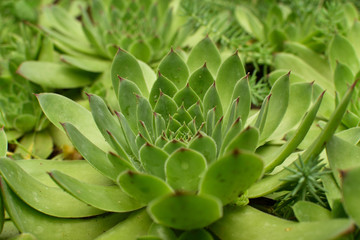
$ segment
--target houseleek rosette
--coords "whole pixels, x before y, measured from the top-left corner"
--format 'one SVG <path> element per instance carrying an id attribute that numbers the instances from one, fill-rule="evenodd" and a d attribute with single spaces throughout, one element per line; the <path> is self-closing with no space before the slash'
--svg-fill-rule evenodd
<path id="1" fill-rule="evenodd" d="M 40 105 L 50 121 L 65 132 L 86 161 L 13 161 L 2 157 L 0 164 L 2 195 L 6 209 L 11 219 L 21 232 L 30 232 L 39 239 L 61 239 L 66 235 L 67 239 L 167 239 L 175 239 L 178 234 L 182 240 L 201 236 L 205 239 L 213 239 L 209 230 L 221 239 L 258 239 L 265 235 L 278 239 L 280 234 L 268 235 L 271 231 L 291 228 L 297 230 L 283 235 L 287 238 L 295 238 L 300 235 L 315 239 L 332 239 L 351 228 L 351 220 L 331 220 L 309 224 L 281 220 L 247 206 L 248 198 L 262 197 L 279 189 L 285 184 L 280 179 L 290 174 L 285 170 L 275 170 L 286 160 L 291 162 L 299 153 L 305 163 L 320 153 L 335 131 L 350 99 L 354 86 L 346 94 L 321 134 L 307 149 L 297 149 L 315 119 L 323 94 L 313 99 L 312 84 L 304 83 L 289 85 L 289 74 L 280 77 L 273 86 L 270 94 L 264 101 L 259 111 L 250 114 L 251 96 L 245 71 L 237 52 L 222 61 L 216 47 L 208 37 L 195 46 L 185 61 L 173 50 L 159 63 L 157 80 L 149 85 L 147 74 L 132 55 L 120 48 L 113 61 L 111 75 L 120 110 L 113 114 L 102 99 L 96 95 L 88 94 L 91 112 L 66 97 L 50 93 L 37 94 Z M 263 218 L 265 227 L 260 232 L 256 223 Z M 327 231 L 312 232 L 326 227 Z"/>

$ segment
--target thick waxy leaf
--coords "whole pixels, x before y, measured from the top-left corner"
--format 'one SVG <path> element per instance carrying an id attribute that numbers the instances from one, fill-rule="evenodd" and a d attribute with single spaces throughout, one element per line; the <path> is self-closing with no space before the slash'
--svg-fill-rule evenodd
<path id="1" fill-rule="evenodd" d="M 198 69 L 205 63 L 209 69 L 210 73 L 211 71 L 212 76 L 216 76 L 219 67 L 221 63 L 221 59 L 220 54 L 217 48 L 210 38 L 206 37 L 196 45 L 193 47 L 189 55 L 187 62 L 188 67 L 189 67 L 191 73 Z"/>
<path id="2" fill-rule="evenodd" d="M 187 82 L 189 75 L 189 71 L 187 66 L 181 58 L 176 52 L 171 49 L 171 50 L 168 54 L 160 63 L 158 70 L 167 78 L 173 82 L 178 89 L 180 89 L 184 87 Z"/>
<path id="3" fill-rule="evenodd" d="M 339 94 L 341 98 L 344 94 L 345 94 L 348 87 L 354 80 L 354 75 L 349 67 L 344 64 L 340 63 L 342 62 L 337 62 L 336 67 L 334 73 L 334 82 L 336 90 Z"/>
<path id="4" fill-rule="evenodd" d="M 229 207 L 225 209 L 224 216 L 221 220 L 210 226 L 211 231 L 217 236 L 222 239 L 233 240 L 237 240 L 241 239 L 246 240 L 262 240 L 266 235 L 266 239 L 273 240 L 303 239 L 318 240 L 335 239 L 343 234 L 352 228 L 352 222 L 348 219 L 340 219 L 312 222 L 303 222 L 299 223 L 292 221 L 284 220 L 262 212 L 249 206 L 243 207 Z M 263 227 L 260 228 L 252 223 L 262 223 Z"/>
<path id="5" fill-rule="evenodd" d="M 153 116 L 152 107 L 147 99 L 140 96 L 137 96 L 137 115 L 138 126 L 141 133 L 144 134 L 143 129 L 146 129 L 149 135 L 150 135 L 150 139 L 148 139 L 152 142 L 155 141 L 154 137 L 155 131 L 153 121 L 154 123 Z M 142 124 L 144 124 L 146 128 L 141 127 Z"/>
<path id="6" fill-rule="evenodd" d="M 220 149 L 221 149 L 223 133 L 223 119 L 222 116 L 216 124 L 215 123 L 214 129 L 211 136 L 213 136 L 212 137 L 216 143 L 217 149 L 217 155 L 219 155 Z"/>
<path id="7" fill-rule="evenodd" d="M 194 139 L 190 142 L 188 147 L 201 153 L 205 158 L 207 162 L 208 165 L 216 160 L 217 149 L 216 142 L 210 137 L 200 132 L 199 132 Z"/>
<path id="8" fill-rule="evenodd" d="M 16 148 L 15 153 L 17 153 L 21 154 L 24 159 L 30 159 L 32 154 L 32 156 L 36 156 L 36 158 L 46 159 L 53 152 L 53 148 L 54 146 L 52 138 L 48 132 L 46 131 L 40 131 L 42 132 L 38 132 L 27 134 L 21 139 L 20 144 L 24 147 L 22 148 Z"/>
<path id="9" fill-rule="evenodd" d="M 173 192 L 171 188 L 161 179 L 157 177 L 146 174 L 129 171 L 121 174 L 118 178 L 118 184 L 121 186 L 122 190 L 137 200 L 142 203 L 146 203 L 146 204 L 159 197 Z"/>
<path id="10" fill-rule="evenodd" d="M 7 152 L 8 143 L 7 142 L 7 138 L 3 127 L 1 127 L 0 130 L 0 157 L 5 157 Z"/>
<path id="11" fill-rule="evenodd" d="M 242 27 L 250 34 L 255 37 L 259 40 L 262 41 L 265 39 L 265 35 L 264 26 L 258 18 L 247 8 L 242 6 L 238 6 L 235 11 L 235 15 L 237 20 Z"/>
<path id="12" fill-rule="evenodd" d="M 164 118 L 167 123 L 169 119 L 169 116 L 171 116 L 177 112 L 178 107 L 175 101 L 167 95 L 161 92 L 155 107 L 154 111 L 157 113 L 161 114 Z"/>
<path id="13" fill-rule="evenodd" d="M 121 111 L 121 112 L 125 117 L 127 120 L 131 128 L 134 133 L 137 133 L 137 99 L 136 95 L 141 95 L 140 90 L 135 83 L 126 79 L 120 78 L 118 93 L 119 104 Z"/>
<path id="14" fill-rule="evenodd" d="M 118 119 L 123 131 L 126 141 L 132 152 L 134 157 L 135 156 L 138 160 L 139 157 L 138 148 L 136 144 L 136 137 L 129 124 L 124 115 L 120 112 L 115 112 L 116 116 L 117 114 Z"/>
<path id="15" fill-rule="evenodd" d="M 205 94 L 203 102 L 204 106 L 204 113 L 208 113 L 211 109 L 214 109 L 215 111 L 215 117 L 214 122 L 218 121 L 223 114 L 223 110 L 219 95 L 219 94 L 215 85 L 215 81 L 214 84 L 210 86 L 210 87 Z"/>
<path id="16" fill-rule="evenodd" d="M 236 149 L 240 149 L 248 150 L 252 152 L 254 152 L 257 146 L 259 137 L 259 132 L 256 128 L 250 127 L 248 127 L 242 131 L 236 136 L 225 146 L 225 150 L 224 152 L 225 154 L 233 151 Z"/>
<path id="17" fill-rule="evenodd" d="M 112 147 L 112 148 L 116 150 L 118 154 L 127 159 L 127 155 L 122 152 L 125 150 L 129 153 L 129 148 L 127 144 L 120 125 L 116 120 L 109 110 L 106 104 L 103 99 L 95 95 L 87 94 L 90 105 L 92 115 L 95 122 L 103 136 L 106 140 Z"/>
<path id="18" fill-rule="evenodd" d="M 267 118 L 269 107 L 269 101 L 271 97 L 271 95 L 267 95 L 269 96 L 265 98 L 262 103 L 261 108 L 256 119 L 255 125 L 254 126 L 259 129 L 260 135 L 263 130 Z"/>
<path id="19" fill-rule="evenodd" d="M 323 96 L 325 92 L 321 94 L 317 100 L 303 118 L 302 122 L 296 131 L 290 139 L 277 151 L 273 154 L 270 154 L 264 157 L 265 163 L 266 163 L 265 167 L 265 171 L 268 172 L 272 171 L 275 167 L 279 165 L 292 153 L 293 153 L 306 136 L 314 121 L 317 113 L 321 104 Z"/>
<path id="20" fill-rule="evenodd" d="M 76 57 L 68 55 L 62 55 L 61 58 L 62 61 L 80 69 L 90 72 L 96 72 L 94 73 L 100 72 L 98 73 L 103 72 L 111 67 L 111 62 L 107 60 L 97 59 L 99 58 L 85 57 Z"/>
<path id="21" fill-rule="evenodd" d="M 160 238 L 158 239 L 167 240 L 177 240 L 177 238 L 174 232 L 174 231 L 169 228 L 159 224 L 155 223 L 153 223 L 150 227 L 148 233 L 151 236 L 156 236 Z"/>
<path id="22" fill-rule="evenodd" d="M 166 181 L 173 189 L 181 191 L 192 191 L 194 192 L 198 190 L 199 182 L 202 175 L 206 168 L 206 160 L 203 155 L 196 151 L 189 149 L 181 148 L 173 153 L 166 161 L 165 165 L 165 169 Z"/>
<path id="23" fill-rule="evenodd" d="M 182 89 L 177 92 L 173 98 L 175 102 L 176 102 L 178 106 L 183 105 L 184 105 L 186 109 L 187 109 L 201 99 L 199 99 L 199 98 L 192 88 L 190 88 L 189 84 L 185 84 L 187 85 Z"/>
<path id="24" fill-rule="evenodd" d="M 176 114 L 174 114 L 173 118 L 177 120 L 178 122 L 184 124 L 185 122 L 185 124 L 189 123 L 192 119 L 191 116 L 186 110 L 184 106 L 185 105 L 181 105 L 178 109 Z"/>
<path id="25" fill-rule="evenodd" d="M 88 140 L 85 136 L 80 133 L 78 129 L 68 122 L 63 125 L 71 141 L 84 158 L 101 173 L 113 180 L 116 180 L 116 178 L 119 173 L 108 159 L 106 153 L 99 148 Z"/>
<path id="26" fill-rule="evenodd" d="M 288 106 L 290 90 L 289 87 L 289 74 L 283 76 L 278 79 L 273 86 L 270 93 L 271 97 L 269 101 L 269 107 L 267 116 L 265 124 L 263 129 L 260 135 L 260 143 L 264 142 L 275 130 L 279 125 L 284 116 Z"/>
<path id="27" fill-rule="evenodd" d="M 242 121 L 239 119 L 241 118 L 237 118 L 233 124 L 230 128 L 226 135 L 225 135 L 223 140 L 221 144 L 220 153 L 220 155 L 223 155 L 225 149 L 232 140 L 241 132 L 242 128 Z"/>
<path id="28" fill-rule="evenodd" d="M 89 206 L 66 193 L 57 187 L 50 187 L 40 182 L 28 174 L 22 169 L 12 160 L 4 158 L 0 158 L 0 171 L 2 176 L 13 190 L 21 199 L 34 208 L 49 215 L 60 217 L 68 217 L 68 218 L 93 216 L 103 213 L 103 211 Z"/>
<path id="29" fill-rule="evenodd" d="M 359 147 L 339 138 L 339 137 L 334 136 L 326 143 L 326 150 L 330 166 L 333 172 L 334 177 L 340 187 L 341 185 L 341 177 L 340 170 L 345 170 L 353 168 L 360 166 L 360 149 Z"/>
<path id="30" fill-rule="evenodd" d="M 237 52 L 225 60 L 220 67 L 216 79 L 217 88 L 220 96 L 222 105 L 224 109 L 228 109 L 232 99 L 231 99 L 234 88 L 238 80 L 245 76 L 245 70 L 239 57 Z"/>
<path id="31" fill-rule="evenodd" d="M 140 210 L 133 213 L 126 219 L 120 222 L 115 226 L 96 238 L 96 240 L 120 240 L 118 239 L 127 240 L 135 240 L 139 239 L 138 237 L 142 236 L 147 233 L 149 228 L 153 222 L 145 210 Z"/>
<path id="32" fill-rule="evenodd" d="M 331 66 L 334 71 L 336 68 L 336 62 L 338 61 L 343 64 L 347 65 L 351 70 L 354 75 L 357 74 L 360 68 L 360 63 L 355 51 L 354 47 L 352 46 L 348 40 L 338 34 L 336 34 L 330 43 L 329 48 L 329 57 Z"/>
<path id="33" fill-rule="evenodd" d="M 188 110 L 188 112 L 192 117 L 195 120 L 196 126 L 198 129 L 204 121 L 204 117 L 201 108 L 201 104 L 199 100 L 198 102 L 191 106 Z"/>
<path id="34" fill-rule="evenodd" d="M 161 179 L 165 180 L 165 162 L 168 157 L 168 154 L 164 151 L 157 147 L 150 144 L 145 144 L 140 150 L 140 159 L 143 167 L 149 174 L 154 175 L 161 178 Z"/>
<path id="35" fill-rule="evenodd" d="M 161 116 L 162 115 L 155 112 L 154 113 L 154 122 L 155 132 L 155 136 L 159 136 L 163 134 L 162 133 L 166 130 L 166 124 L 164 118 Z"/>
<path id="36" fill-rule="evenodd" d="M 105 186 L 90 184 L 82 182 L 59 171 L 55 170 L 49 173 L 51 177 L 57 184 L 71 195 L 89 205 L 105 211 L 114 212 L 127 212 L 135 210 L 144 206 L 123 192 L 117 185 L 109 186 Z"/>
<path id="37" fill-rule="evenodd" d="M 160 96 L 160 94 L 161 92 L 169 96 L 169 97 L 173 97 L 178 90 L 174 83 L 172 82 L 164 76 L 159 73 L 159 75 L 157 79 L 153 85 L 150 92 L 149 101 L 152 107 L 156 107 L 155 106 Z"/>
<path id="38" fill-rule="evenodd" d="M 119 88 L 119 81 L 118 76 L 129 80 L 135 83 L 140 90 L 143 96 L 147 97 L 149 94 L 144 78 L 143 73 L 139 64 L 137 60 L 132 55 L 121 49 L 119 49 L 116 55 L 113 60 L 111 70 L 111 76 L 113 84 L 115 90 Z M 117 90 L 115 94 L 118 94 Z"/>
<path id="39" fill-rule="evenodd" d="M 152 52 L 151 48 L 145 41 L 141 40 L 137 41 L 132 43 L 129 47 L 129 51 L 135 58 L 145 62 L 148 62 L 151 58 Z"/>
<path id="40" fill-rule="evenodd" d="M 239 195 L 247 190 L 261 175 L 263 171 L 263 162 L 258 156 L 253 153 L 245 151 L 235 150 L 234 151 L 210 165 L 210 166 L 204 176 L 200 186 L 200 194 L 210 194 L 217 197 L 222 201 L 223 205 L 230 203 L 236 199 Z"/>
<path id="41" fill-rule="evenodd" d="M 219 219 L 222 215 L 222 206 L 220 201 L 215 197 L 207 195 L 192 195 L 177 193 L 161 197 L 151 202 L 148 207 L 148 212 L 155 222 L 177 229 L 190 230 L 204 227 Z"/>
<path id="42" fill-rule="evenodd" d="M 301 222 L 313 222 L 317 221 L 328 220 L 332 218 L 331 216 L 331 212 L 327 209 L 320 206 L 312 202 L 302 201 L 298 201 L 292 208 L 297 219 Z"/>
<path id="43" fill-rule="evenodd" d="M 235 103 L 236 103 L 234 107 L 234 112 L 232 115 L 231 112 L 232 108 L 230 107 L 228 110 L 227 117 L 224 121 L 228 123 L 228 126 L 232 124 L 236 119 L 237 117 L 241 117 L 241 121 L 245 123 L 248 117 L 250 111 L 251 103 L 251 96 L 248 78 L 248 76 L 246 76 L 236 83 L 232 95 L 232 101 L 236 100 Z"/>
<path id="44" fill-rule="evenodd" d="M 211 234 L 205 230 L 203 229 L 199 229 L 195 230 L 189 231 L 183 233 L 179 236 L 178 240 L 213 240 L 213 238 Z"/>
<path id="45" fill-rule="evenodd" d="M 329 173 L 322 175 L 321 178 L 325 191 L 325 193 L 326 197 L 331 209 L 333 209 L 336 205 L 335 201 L 336 203 L 340 198 L 341 200 L 341 194 L 340 189 L 333 176 L 332 173 Z"/>
<path id="46" fill-rule="evenodd" d="M 340 123 L 350 101 L 356 82 L 349 88 L 349 89 L 342 100 L 338 105 L 329 120 L 320 134 L 305 151 L 301 155 L 302 160 L 306 163 L 311 157 L 319 155 L 324 148 L 326 142 L 329 142 L 332 136 Z M 283 169 L 278 173 L 274 175 L 269 176 L 256 183 L 249 189 L 248 194 L 249 198 L 263 196 L 272 192 L 280 188 L 284 183 L 284 181 L 280 181 L 280 179 L 283 179 L 290 174 L 290 171 Z"/>
<path id="47" fill-rule="evenodd" d="M 71 240 L 84 239 L 92 239 L 114 226 L 118 222 L 124 219 L 128 215 L 121 213 L 101 215 L 93 218 L 77 219 L 63 219 L 49 216 L 37 211 L 30 207 L 18 198 L 14 192 L 8 187 L 5 181 L 1 180 L 1 189 L 6 209 L 12 220 L 20 231 L 30 233 L 37 237 L 39 239 L 51 239 L 58 240 L 67 239 Z"/>
<path id="48" fill-rule="evenodd" d="M 114 167 L 119 173 L 126 170 L 135 170 L 134 166 L 128 161 L 130 160 L 125 160 L 125 159 L 111 152 L 110 151 L 107 155 L 108 160 L 111 162 Z"/>
<path id="49" fill-rule="evenodd" d="M 18 74 L 31 81 L 44 87 L 53 88 L 76 88 L 85 86 L 91 83 L 91 81 L 94 76 L 85 73 L 76 69 L 63 64 L 48 62 L 25 61 L 27 62 L 22 63 L 17 71 Z"/>
<path id="50" fill-rule="evenodd" d="M 358 203 L 360 192 L 360 168 L 356 167 L 348 171 L 343 172 L 343 180 L 342 184 L 343 200 L 345 209 L 349 216 L 354 220 L 358 227 L 359 225 L 360 227 L 360 211 L 358 207 Z"/>
<path id="51" fill-rule="evenodd" d="M 163 150 L 169 154 L 170 154 L 177 150 L 181 148 L 186 148 L 186 144 L 182 142 L 175 139 L 173 139 L 173 140 L 169 142 L 164 145 Z"/>
<path id="52" fill-rule="evenodd" d="M 213 77 L 208 69 L 206 64 L 205 64 L 200 68 L 194 72 L 193 72 L 188 81 L 190 86 L 196 93 L 199 97 L 202 100 L 206 92 L 214 81 Z"/>
<path id="53" fill-rule="evenodd" d="M 289 101 L 287 109 L 285 114 L 282 120 L 277 128 L 274 132 L 269 138 L 272 139 L 279 139 L 283 138 L 286 133 L 290 130 L 294 128 L 301 120 L 308 109 L 311 103 L 313 92 L 312 88 L 313 84 L 311 83 L 298 83 L 290 85 Z"/>
<path id="54" fill-rule="evenodd" d="M 67 98 L 57 94 L 49 93 L 45 93 L 37 95 L 38 100 L 43 111 L 50 121 L 61 130 L 63 129 L 60 123 L 68 122 L 75 126 L 81 132 L 93 143 L 100 148 L 105 151 L 111 150 L 109 146 L 105 141 L 105 140 L 98 129 L 96 124 L 92 117 L 91 113 L 80 105 Z"/>

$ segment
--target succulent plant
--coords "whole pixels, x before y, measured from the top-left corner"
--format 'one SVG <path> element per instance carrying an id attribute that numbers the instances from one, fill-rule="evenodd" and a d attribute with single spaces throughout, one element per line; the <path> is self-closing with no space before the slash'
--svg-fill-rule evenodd
<path id="1" fill-rule="evenodd" d="M 301 236 L 311 239 L 332 239 L 351 229 L 352 221 L 347 219 L 335 219 L 306 223 L 297 223 L 277 218 L 247 205 L 250 198 L 262 197 L 281 189 L 285 183 L 280 180 L 291 173 L 282 167 L 293 168 L 291 164 L 299 154 L 305 163 L 320 154 L 334 133 L 345 111 L 354 89 L 352 85 L 318 137 L 304 149 L 299 146 L 312 125 L 322 101 L 324 92 L 313 99 L 313 83 L 289 84 L 289 73 L 282 76 L 275 82 L 269 95 L 264 101 L 260 110 L 255 112 L 250 111 L 251 95 L 248 78 L 237 52 L 222 61 L 215 44 L 207 37 L 197 44 L 185 60 L 172 49 L 158 66 L 158 78 L 153 82 L 149 82 L 149 73 L 142 69 L 135 57 L 120 48 L 112 62 L 111 77 L 121 111 L 112 114 L 103 100 L 94 94 L 88 94 L 91 112 L 70 99 L 54 93 L 43 93 L 37 95 L 41 108 L 52 123 L 65 131 L 71 141 L 86 161 L 49 161 L 39 160 L 15 161 L 4 157 L 0 159 L 1 187 L 2 197 L 7 212 L 20 232 L 32 234 L 39 239 L 177 239 L 198 238 L 213 239 L 212 234 L 221 239 L 262 239 L 265 233 L 271 239 L 295 239 Z M 261 219 L 265 226 L 260 231 L 257 223 Z"/>

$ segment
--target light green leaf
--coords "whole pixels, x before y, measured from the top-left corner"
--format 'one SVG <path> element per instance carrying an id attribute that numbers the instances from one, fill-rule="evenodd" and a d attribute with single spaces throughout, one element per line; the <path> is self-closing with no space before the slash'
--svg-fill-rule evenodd
<path id="1" fill-rule="evenodd" d="M 353 168 L 348 171 L 342 172 L 343 179 L 342 184 L 343 200 L 344 206 L 346 211 L 349 215 L 355 222 L 357 226 L 360 226 L 360 210 L 358 207 L 358 197 L 360 193 L 360 167 L 355 167 L 357 168 Z"/>
<path id="2" fill-rule="evenodd" d="M 235 16 L 238 22 L 245 30 L 247 32 L 258 39 L 258 40 L 263 41 L 265 40 L 265 35 L 264 26 L 258 18 L 247 8 L 243 6 L 237 6 L 235 10 Z"/>
<path id="3" fill-rule="evenodd" d="M 215 197 L 207 195 L 192 195 L 180 193 L 176 193 L 172 195 L 169 195 L 156 199 L 149 204 L 148 209 L 149 214 L 154 220 L 156 222 L 163 225 L 177 229 L 186 230 L 190 230 L 205 227 L 217 220 L 222 216 L 222 206 L 220 201 Z"/>
<path id="4" fill-rule="evenodd" d="M 1 180 L 1 189 L 6 209 L 12 220 L 20 231 L 30 233 L 37 237 L 39 239 L 48 239 L 61 240 L 66 239 L 70 240 L 87 239 L 89 240 L 94 238 L 110 228 L 123 219 L 128 215 L 122 213 L 101 215 L 93 218 L 75 219 L 58 218 L 49 216 L 37 211 L 30 207 L 18 198 L 15 194 L 7 185 L 5 181 Z"/>
<path id="5" fill-rule="evenodd" d="M 189 148 L 199 152 L 204 156 L 207 162 L 208 165 L 216 160 L 217 152 L 217 147 L 215 141 L 210 137 L 206 135 L 199 132 L 191 141 L 188 146 Z"/>
<path id="6" fill-rule="evenodd" d="M 157 147 L 150 144 L 146 144 L 141 148 L 140 149 L 140 158 L 143 168 L 150 174 L 159 177 L 164 180 L 165 180 L 165 162 L 168 157 L 168 154 L 164 151 Z"/>
<path id="7" fill-rule="evenodd" d="M 91 113 L 80 105 L 67 98 L 57 94 L 51 93 L 45 93 L 37 95 L 38 100 L 43 111 L 50 121 L 61 130 L 63 129 L 60 123 L 69 122 L 77 128 L 92 142 L 101 149 L 105 151 L 111 150 L 110 146 L 108 145 L 98 129 L 96 124 L 92 117 Z"/>
<path id="8" fill-rule="evenodd" d="M 212 75 L 212 76 L 216 76 L 219 67 L 221 63 L 221 59 L 220 54 L 216 46 L 211 39 L 207 36 L 192 48 L 192 49 L 187 60 L 187 64 L 189 68 L 191 73 L 200 68 L 205 63 L 207 66 Z"/>
<path id="9" fill-rule="evenodd" d="M 223 205 L 227 205 L 236 199 L 241 194 L 245 192 L 261 175 L 263 171 L 263 162 L 258 156 L 253 153 L 241 150 L 235 150 L 222 158 L 210 165 L 204 176 L 200 185 L 200 194 L 209 194 L 218 198 L 222 201 Z"/>
<path id="10" fill-rule="evenodd" d="M 86 57 L 80 56 L 61 55 L 61 59 L 62 61 L 68 64 L 85 71 L 98 73 L 103 72 L 108 69 L 110 69 L 111 63 L 109 60 L 104 60 L 97 58 L 93 58 L 89 56 Z"/>
<path id="11" fill-rule="evenodd" d="M 134 199 L 130 197 L 121 190 L 118 185 L 104 186 L 86 183 L 78 180 L 57 170 L 49 172 L 50 177 L 63 189 L 72 196 L 89 205 L 102 210 L 110 212 L 127 212 L 135 210 L 144 206 L 141 204 Z"/>
<path id="12" fill-rule="evenodd" d="M 165 168 L 166 182 L 174 189 L 179 191 L 183 191 L 194 192 L 198 190 L 200 179 L 202 175 L 206 168 L 206 161 L 203 155 L 196 151 L 189 149 L 184 148 L 180 148 L 171 154 L 167 160 L 166 159 Z"/>
<path id="13" fill-rule="evenodd" d="M 149 98 L 149 101 L 152 107 L 156 107 L 155 106 L 160 96 L 161 92 L 169 96 L 169 97 L 173 97 L 176 93 L 178 91 L 177 88 L 173 82 L 172 82 L 164 76 L 159 72 L 159 75 L 152 87 L 151 90 Z"/>
<path id="14" fill-rule="evenodd" d="M 196 93 L 199 97 L 202 100 L 206 92 L 214 81 L 213 77 L 208 69 L 206 64 L 205 64 L 201 67 L 192 73 L 190 77 L 188 82 L 190 86 Z"/>
<path id="15" fill-rule="evenodd" d="M 199 98 L 192 88 L 190 88 L 189 84 L 186 84 L 186 86 L 178 91 L 174 96 L 173 98 L 175 102 L 176 102 L 178 106 L 185 105 L 183 106 L 187 109 L 201 99 L 199 99 Z"/>
<path id="16" fill-rule="evenodd" d="M 91 83 L 95 76 L 65 65 L 65 64 L 56 63 L 48 62 L 26 61 L 21 64 L 18 69 L 17 73 L 29 80 L 44 87 L 51 88 L 76 88 L 85 86 Z"/>
<path id="17" fill-rule="evenodd" d="M 324 208 L 323 207 L 312 202 L 304 201 L 299 201 L 295 203 L 295 204 L 292 208 L 297 219 L 301 222 L 313 222 L 326 220 L 330 220 L 332 217 L 331 218 L 331 213 L 328 209 Z"/>
<path id="18" fill-rule="evenodd" d="M 215 81 L 214 84 L 210 86 L 206 93 L 205 94 L 203 102 L 204 108 L 204 113 L 207 113 L 213 109 L 215 110 L 215 116 L 214 120 L 215 122 L 218 121 L 223 114 L 223 110 L 220 98 L 220 96 L 215 85 Z"/>
<path id="19" fill-rule="evenodd" d="M 1 127 L 0 130 L 0 157 L 5 157 L 7 152 L 8 145 L 7 141 L 7 137 L 4 130 L 4 127 Z"/>

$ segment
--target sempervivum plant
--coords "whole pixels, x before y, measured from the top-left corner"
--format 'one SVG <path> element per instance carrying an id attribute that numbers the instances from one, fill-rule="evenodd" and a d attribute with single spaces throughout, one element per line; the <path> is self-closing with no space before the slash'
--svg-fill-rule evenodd
<path id="1" fill-rule="evenodd" d="M 208 37 L 195 46 L 186 61 L 173 50 L 159 63 L 157 80 L 152 83 L 147 82 L 147 72 L 143 72 L 137 60 L 129 53 L 120 49 L 113 61 L 111 74 L 120 108 L 119 112 L 111 113 L 103 100 L 96 95 L 88 94 L 91 112 L 71 100 L 56 94 L 46 93 L 37 95 L 40 105 L 51 122 L 65 130 L 73 144 L 87 161 L 15 161 L 2 157 L 0 163 L 2 197 L 7 212 L 19 231 L 31 233 L 39 239 L 154 239 L 214 239 L 215 235 L 221 239 L 274 239 L 297 239 L 301 236 L 310 239 L 332 239 L 351 229 L 352 222 L 347 219 L 335 219 L 305 223 L 297 223 L 277 218 L 247 205 L 249 198 L 262 197 L 279 189 L 285 184 L 280 179 L 290 174 L 284 169 L 275 169 L 287 160 L 288 169 L 292 167 L 291 162 L 300 154 L 304 163 L 317 156 L 334 133 L 350 99 L 354 86 L 350 88 L 322 132 L 307 149 L 297 148 L 315 119 L 323 94 L 312 100 L 312 84 L 305 83 L 289 85 L 289 73 L 278 79 L 258 112 L 250 114 L 250 92 L 247 77 L 237 52 L 223 61 L 216 47 Z M 281 140 L 291 131 L 288 141 Z M 263 222 L 263 227 L 259 230 L 258 223 Z"/>

